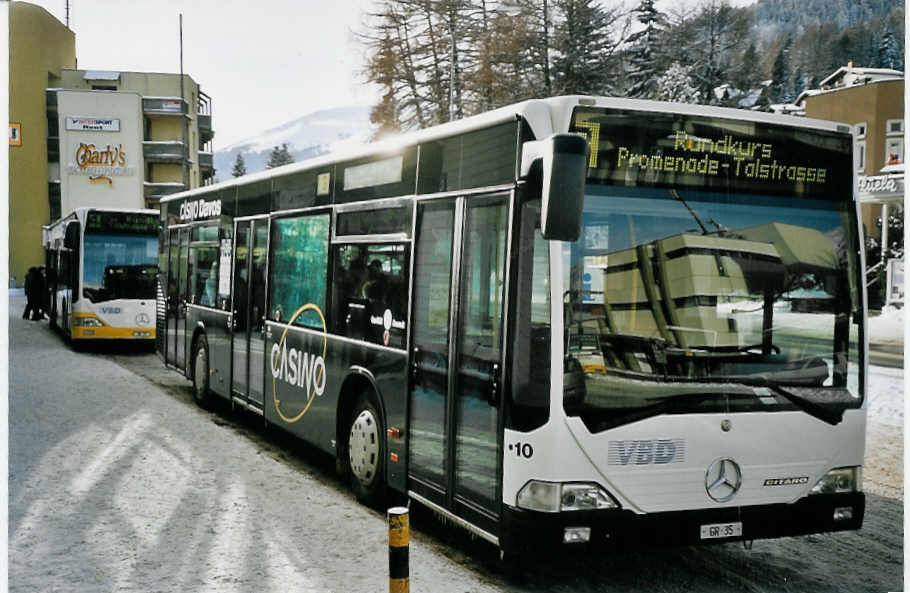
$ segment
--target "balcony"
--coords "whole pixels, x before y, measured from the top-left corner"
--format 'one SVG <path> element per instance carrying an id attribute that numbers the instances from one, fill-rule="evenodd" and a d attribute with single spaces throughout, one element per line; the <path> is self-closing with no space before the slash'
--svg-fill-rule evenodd
<path id="1" fill-rule="evenodd" d="M 172 116 L 179 116 L 187 114 L 187 106 L 185 101 L 178 97 L 143 97 L 142 100 L 144 114 L 149 115 Z"/>
<path id="2" fill-rule="evenodd" d="M 197 120 L 200 140 L 202 143 L 206 143 L 212 140 L 214 136 L 214 133 L 212 129 L 212 115 L 197 114 Z"/>
<path id="3" fill-rule="evenodd" d="M 200 171 L 203 177 L 205 178 L 213 176 L 215 171 L 214 167 L 213 156 L 212 152 L 204 152 L 200 151 L 198 155 Z"/>
<path id="4" fill-rule="evenodd" d="M 56 162 L 60 160 L 59 140 L 59 136 L 53 135 L 55 136 L 48 136 L 47 141 L 47 146 L 48 162 Z"/>
<path id="5" fill-rule="evenodd" d="M 146 162 L 177 164 L 182 164 L 184 157 L 184 144 L 179 141 L 143 141 L 143 155 Z"/>
<path id="6" fill-rule="evenodd" d="M 144 197 L 147 203 L 157 203 L 162 198 L 172 194 L 183 191 L 187 188 L 182 182 L 156 182 L 144 181 Z"/>

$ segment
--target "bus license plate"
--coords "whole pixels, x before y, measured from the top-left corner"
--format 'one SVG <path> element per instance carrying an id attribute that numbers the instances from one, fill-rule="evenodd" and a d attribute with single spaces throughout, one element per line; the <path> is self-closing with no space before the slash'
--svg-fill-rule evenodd
<path id="1" fill-rule="evenodd" d="M 737 537 L 742 536 L 742 522 L 734 522 L 732 523 L 726 523 L 703 525 L 701 527 L 701 539 L 709 539 L 733 537 Z"/>

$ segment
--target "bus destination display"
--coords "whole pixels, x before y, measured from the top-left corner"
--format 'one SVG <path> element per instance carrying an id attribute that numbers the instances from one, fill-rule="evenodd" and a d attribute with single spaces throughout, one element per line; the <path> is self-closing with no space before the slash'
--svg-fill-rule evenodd
<path id="1" fill-rule="evenodd" d="M 158 217 L 154 215 L 137 213 L 92 211 L 87 214 L 86 221 L 86 232 L 126 233 L 135 234 L 156 234 L 158 230 Z"/>
<path id="2" fill-rule="evenodd" d="M 593 110 L 576 110 L 572 129 L 588 138 L 591 147 L 588 176 L 588 182 L 616 185 L 676 187 L 690 189 L 720 190 L 733 186 L 749 192 L 817 197 L 829 196 L 835 188 L 842 194 L 851 184 L 850 136 L 840 134 L 804 133 L 797 129 L 759 123 L 731 122 L 723 119 L 666 114 L 651 114 Z"/>

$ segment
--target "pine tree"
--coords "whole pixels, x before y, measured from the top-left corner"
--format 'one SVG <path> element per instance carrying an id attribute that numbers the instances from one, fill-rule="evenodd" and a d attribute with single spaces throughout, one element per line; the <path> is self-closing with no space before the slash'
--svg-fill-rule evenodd
<path id="1" fill-rule="evenodd" d="M 889 68 L 903 71 L 903 53 L 899 51 L 897 38 L 889 28 L 882 33 L 877 52 L 876 66 L 882 68 Z"/>
<path id="2" fill-rule="evenodd" d="M 663 74 L 659 76 L 655 83 L 655 98 L 662 101 L 667 101 L 685 103 L 698 103 L 700 99 L 700 93 L 693 83 L 686 69 L 678 62 L 674 62 Z"/>
<path id="3" fill-rule="evenodd" d="M 619 8 L 607 10 L 592 0 L 556 0 L 556 13 L 559 18 L 555 27 L 553 70 L 553 90 L 555 94 L 615 94 L 614 83 L 618 74 L 616 66 L 618 62 L 614 57 L 619 43 L 615 31 L 620 19 Z"/>
<path id="4" fill-rule="evenodd" d="M 294 159 L 288 150 L 287 143 L 283 143 L 280 147 L 278 146 L 273 147 L 266 165 L 267 170 L 277 167 L 288 164 L 293 163 Z"/>
<path id="5" fill-rule="evenodd" d="M 245 175 L 247 172 L 246 166 L 242 154 L 238 152 L 232 168 L 232 176 L 236 178 Z"/>
<path id="6" fill-rule="evenodd" d="M 631 46 L 628 53 L 629 67 L 626 75 L 629 82 L 629 86 L 626 94 L 631 97 L 644 98 L 653 98 L 657 91 L 657 77 L 662 68 L 662 41 L 667 18 L 655 6 L 655 0 L 641 0 L 640 4 L 633 11 L 636 19 L 644 28 L 629 36 L 627 40 Z"/>
<path id="7" fill-rule="evenodd" d="M 788 37 L 779 51 L 772 67 L 771 100 L 780 103 L 786 103 L 792 101 L 791 80 L 790 53 L 790 49 L 792 45 L 792 37 Z"/>

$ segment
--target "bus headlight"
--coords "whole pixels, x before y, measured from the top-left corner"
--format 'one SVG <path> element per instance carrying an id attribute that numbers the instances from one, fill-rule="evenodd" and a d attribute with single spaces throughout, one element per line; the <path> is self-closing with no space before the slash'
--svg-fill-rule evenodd
<path id="1" fill-rule="evenodd" d="M 93 316 L 82 316 L 78 317 L 74 317 L 72 321 L 73 327 L 104 327 L 105 324 L 99 319 Z"/>
<path id="2" fill-rule="evenodd" d="M 858 492 L 862 491 L 862 466 L 837 468 L 830 471 L 816 483 L 816 485 L 810 490 L 810 494 L 819 494 L 842 493 Z"/>
<path id="3" fill-rule="evenodd" d="M 522 487 L 517 496 L 517 507 L 529 510 L 554 513 L 564 511 L 594 510 L 619 508 L 618 504 L 602 487 L 595 483 L 556 483 L 531 480 Z"/>

